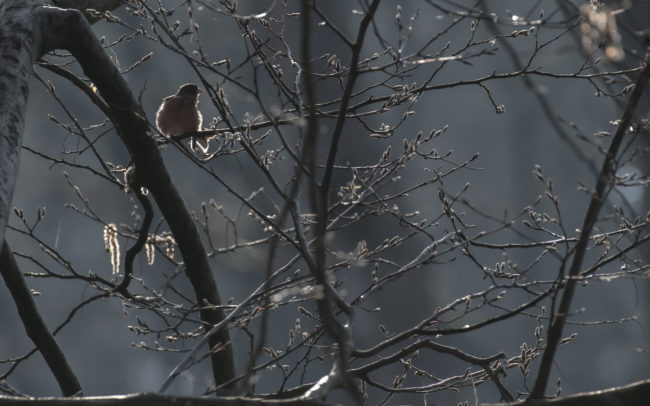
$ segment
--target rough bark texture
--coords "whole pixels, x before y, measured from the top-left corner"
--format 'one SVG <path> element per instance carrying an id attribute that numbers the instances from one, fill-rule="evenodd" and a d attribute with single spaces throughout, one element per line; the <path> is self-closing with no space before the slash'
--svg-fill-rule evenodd
<path id="1" fill-rule="evenodd" d="M 0 62 L 0 120 L 0 245 L 4 242 L 5 231 L 11 209 L 11 203 L 17 174 L 24 122 L 24 118 L 28 97 L 28 81 L 35 58 L 40 55 L 40 33 L 37 21 L 34 16 L 41 3 L 34 0 L 5 0 L 0 2 Z"/>
<path id="2" fill-rule="evenodd" d="M 27 333 L 43 356 L 56 379 L 64 396 L 71 396 L 82 392 L 78 381 L 58 344 L 40 316 L 23 276 L 4 237 L 11 209 L 11 203 L 17 175 L 24 123 L 24 116 L 28 99 L 28 81 L 34 61 L 42 54 L 39 12 L 41 5 L 37 0 L 26 1 L 22 0 L 12 1 L 0 1 L 0 71 L 0 246 L 2 247 L 0 257 L 0 271 L 7 286 L 13 297 Z"/>

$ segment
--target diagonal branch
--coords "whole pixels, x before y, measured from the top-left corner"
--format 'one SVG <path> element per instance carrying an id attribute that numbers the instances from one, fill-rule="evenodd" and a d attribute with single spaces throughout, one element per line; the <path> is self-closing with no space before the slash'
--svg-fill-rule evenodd
<path id="1" fill-rule="evenodd" d="M 650 74 L 650 54 L 647 54 L 644 62 L 645 66 L 638 79 L 631 97 L 623 114 L 608 150 L 599 175 L 596 186 L 589 205 L 575 250 L 573 261 L 570 268 L 567 283 L 557 313 L 552 317 L 547 338 L 547 344 L 541 362 L 536 382 L 530 395 L 531 399 L 543 399 L 555 353 L 562 334 L 578 279 L 576 278 L 580 272 L 592 230 L 597 220 L 600 210 L 606 199 L 614 166 L 615 160 L 627 129 L 630 127 L 633 115 L 640 98 L 644 91 Z"/>
<path id="2" fill-rule="evenodd" d="M 206 252 L 197 229 L 181 195 L 174 185 L 164 163 L 156 142 L 148 131 L 148 123 L 144 113 L 118 69 L 106 54 L 87 21 L 80 12 L 74 10 L 43 7 L 43 37 L 45 42 L 43 53 L 53 49 L 66 49 L 76 58 L 87 76 L 97 87 L 101 95 L 112 111 L 118 133 L 129 152 L 135 168 L 135 181 L 149 190 L 166 220 L 177 243 L 185 264 L 185 272 L 193 287 L 198 305 L 202 308 L 200 312 L 201 320 L 210 326 L 218 324 L 226 316 L 220 307 L 221 301 L 211 270 Z M 209 338 L 210 348 L 222 348 L 211 354 L 213 376 L 217 385 L 228 381 L 235 376 L 234 359 L 227 330 L 223 330 Z"/>
<path id="3" fill-rule="evenodd" d="M 7 287 L 13 298 L 26 331 L 28 335 L 43 356 L 59 385 L 64 396 L 72 396 L 81 394 L 82 390 L 80 385 L 66 358 L 53 335 L 48 329 L 38 310 L 9 245 L 5 241 L 2 246 L 2 250 L 0 254 L 0 271 Z"/>
<path id="4" fill-rule="evenodd" d="M 618 405 L 635 406 L 645 405 L 650 397 L 650 380 L 644 380 L 627 385 L 591 392 L 579 393 L 558 399 L 538 400 L 529 400 L 524 404 L 527 406 L 582 406 L 586 405 L 593 406 L 607 406 Z M 488 404 L 481 403 L 482 406 L 512 406 L 521 405 L 521 402 L 512 402 L 510 403 Z"/>

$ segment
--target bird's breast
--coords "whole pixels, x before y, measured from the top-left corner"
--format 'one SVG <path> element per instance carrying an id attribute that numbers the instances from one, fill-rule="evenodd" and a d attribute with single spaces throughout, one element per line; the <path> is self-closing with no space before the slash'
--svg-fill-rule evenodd
<path id="1" fill-rule="evenodd" d="M 202 115 L 198 110 L 196 104 L 182 99 L 172 97 L 163 102 L 157 112 L 156 117 L 156 126 L 161 133 L 168 136 L 176 136 L 196 131 L 201 128 L 202 120 Z"/>

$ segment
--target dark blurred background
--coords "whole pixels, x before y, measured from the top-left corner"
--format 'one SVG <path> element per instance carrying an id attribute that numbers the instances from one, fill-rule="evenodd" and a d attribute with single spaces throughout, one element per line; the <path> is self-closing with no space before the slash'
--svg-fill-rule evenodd
<path id="1" fill-rule="evenodd" d="M 594 87 L 586 81 L 532 76 L 533 85 L 549 102 L 556 121 L 578 148 L 583 160 L 561 139 L 534 94 L 521 78 L 486 82 L 497 104 L 502 104 L 506 112 L 497 115 L 484 90 L 474 85 L 424 93 L 414 108 L 416 113 L 391 140 L 369 140 L 367 131 L 351 121 L 347 124 L 338 162 L 372 163 L 390 143 L 399 148 L 403 138 L 447 126 L 448 130 L 434 142 L 440 154 L 452 151 L 451 159 L 459 163 L 480 152 L 472 167 L 445 179 L 444 190 L 453 195 L 470 183 L 466 198 L 483 211 L 499 218 L 522 210 L 545 191 L 531 173 L 535 165 L 541 165 L 545 176 L 552 178 L 566 230 L 580 229 L 590 196 L 577 190 L 577 180 L 591 187 L 596 181 L 591 166 L 600 169 L 603 154 L 576 135 L 615 130 L 612 122 L 621 117 L 622 105 L 610 97 L 596 97 Z M 572 309 L 584 311 L 574 320 L 597 321 L 636 317 L 635 321 L 598 325 L 566 325 L 565 336 L 577 331 L 577 339 L 559 350 L 552 376 L 562 376 L 562 395 L 624 384 L 650 377 L 648 317 L 650 283 L 645 279 L 621 279 L 610 282 L 593 282 L 578 290 Z M 80 273 L 94 272 L 110 279 L 111 268 L 102 237 L 103 226 L 65 207 L 68 203 L 84 207 L 64 175 L 65 171 L 99 216 L 108 222 L 133 224 L 133 205 L 121 190 L 83 172 L 54 165 L 24 150 L 13 204 L 34 220 L 37 207 L 47 207 L 47 216 L 36 230 L 44 241 L 66 254 Z M 81 309 L 57 337 L 88 395 L 156 391 L 182 355 L 142 350 L 131 344 L 154 340 L 134 334 L 126 327 L 135 323 L 129 310 L 117 299 L 99 301 Z M 392 332 L 413 326 L 438 306 L 486 286 L 469 261 L 461 257 L 449 264 L 425 266 L 375 295 L 365 306 L 383 308 L 379 313 L 364 314 L 355 326 L 355 344 L 365 349 L 382 339 L 376 324 L 381 323 Z M 125 76 L 151 120 L 162 97 L 174 93 L 180 84 L 198 80 L 182 57 L 140 37 L 112 50 L 123 69 L 152 51 L 151 60 Z M 37 80 L 32 81 L 23 145 L 56 156 L 64 149 L 74 149 L 78 141 L 48 120 L 48 113 L 68 122 L 63 111 Z M 514 356 L 523 342 L 534 345 L 535 318 L 520 317 L 462 336 L 442 337 L 439 341 L 484 357 L 502 350 Z M 264 279 L 265 250 L 263 246 L 212 258 L 222 299 L 239 303 Z M 233 214 L 239 203 L 171 147 L 162 153 L 190 209 L 199 213 L 202 202 L 212 199 Z M 400 3 L 404 20 L 417 15 L 406 50 L 418 48 L 454 18 L 421 1 L 383 1 L 375 23 L 389 34 Z M 29 287 L 41 293 L 34 299 L 51 329 L 61 323 L 78 304 L 95 292 L 85 284 L 63 280 L 28 278 Z M 227 57 L 236 62 L 246 56 L 240 32 L 227 16 L 209 12 L 193 2 L 204 49 L 216 61 Z M 616 64 L 603 60 L 601 70 L 612 70 L 637 66 L 645 50 L 633 34 L 650 28 L 650 1 L 611 2 L 611 9 L 628 8 L 617 16 L 627 57 Z M 5 286 L 0 286 L 0 359 L 19 356 L 32 348 Z M 492 73 L 517 70 L 498 40 L 495 55 L 473 59 L 471 65 L 452 63 L 436 77 L 435 83 L 465 80 Z M 548 72 L 574 73 L 584 61 L 577 37 L 569 33 L 547 47 L 532 64 Z M 38 353 L 20 365 L 7 382 L 29 395 L 57 395 L 58 386 Z M 525 16 L 528 21 L 555 11 L 559 21 L 563 6 L 575 11 L 584 1 L 549 1 L 529 2 L 498 0 L 479 4 L 502 17 Z M 53 81 L 58 93 L 84 127 L 104 120 L 101 114 L 75 87 L 37 67 L 38 74 Z M 210 164 L 246 196 L 263 184 L 260 173 L 243 160 L 228 157 Z M 350 38 L 354 36 L 360 19 L 358 2 L 337 0 L 317 2 Z M 624 188 L 615 192 L 605 210 L 620 205 L 643 216 L 650 209 L 648 188 Z M 174 393 L 200 395 L 212 380 L 205 362 L 180 376 L 172 387 Z M 391 234 L 379 224 L 349 233 L 332 243 L 332 249 L 350 252 L 361 238 L 372 247 Z M 126 166 L 129 157 L 113 130 L 100 138 L 96 145 L 108 161 Z M 411 195 L 409 208 L 429 218 L 439 211 L 436 185 Z M 316 29 L 313 54 L 336 53 L 345 65 L 350 53 L 325 29 Z M 463 372 L 465 367 L 452 358 L 424 353 L 418 361 L 433 368 L 439 376 Z M 224 86 L 235 114 L 259 114 L 255 101 L 232 86 Z M 15 232 L 7 233 L 13 251 L 36 256 L 51 267 L 52 263 L 34 242 Z M 272 342 L 284 343 L 297 314 L 277 312 L 269 338 Z M 452 42 L 452 49 L 469 40 L 469 18 L 445 34 L 438 43 Z M 345 271 L 346 288 L 353 292 L 367 281 L 369 270 L 361 267 Z M 109 43 L 125 33 L 121 26 L 100 21 L 93 29 Z M 523 62 L 529 59 L 535 38 L 525 37 L 509 42 Z M 474 400 L 470 392 L 426 395 L 425 399 L 441 403 Z M 271 1 L 239 1 L 239 14 L 256 13 L 267 9 Z M 240 369 L 246 360 L 247 341 L 243 335 L 232 333 Z M 260 234 L 255 221 L 241 221 L 240 238 L 252 238 Z M 400 249 L 403 264 L 423 249 L 424 240 Z M 140 257 L 139 272 L 154 285 L 162 279 Z M 433 63 L 418 70 L 407 82 L 420 84 L 439 64 Z M 401 177 L 419 179 L 430 163 L 424 162 L 407 168 Z M 557 271 L 554 261 L 537 267 L 539 278 L 553 279 Z M 496 392 L 487 384 L 478 387 L 480 401 L 499 400 Z M 648 158 L 621 169 L 648 176 Z M 218 114 L 207 98 L 202 98 L 200 107 L 207 122 Z M 287 24 L 293 48 L 298 49 L 298 18 Z M 317 90 L 321 101 L 336 96 L 338 89 L 326 85 Z M 468 212 L 468 222 L 493 229 L 494 223 Z M 477 39 L 495 35 L 484 20 L 476 32 Z M 503 260 L 498 252 L 481 252 L 487 265 Z M 514 370 L 507 382 L 509 389 L 521 388 L 521 377 Z M 364 57 L 381 48 L 370 34 Z M 32 261 L 19 261 L 24 272 L 41 271 Z M 646 93 L 638 112 L 646 115 L 650 110 L 650 99 Z M 562 30 L 544 28 L 539 38 L 550 39 Z M 380 119 L 396 122 L 403 112 L 397 109 Z M 119 9 L 114 14 L 137 26 L 138 21 Z M 515 241 L 514 233 L 495 237 L 493 242 Z M 650 252 L 646 246 L 634 255 L 647 262 Z M 260 382 L 258 391 L 273 390 L 272 380 Z M 226 232 L 214 234 L 217 245 L 226 243 Z M 505 33 L 524 27 L 500 25 L 496 28 Z M 530 262 L 532 253 L 524 252 L 515 261 Z M 372 83 L 373 77 L 361 77 L 358 87 Z M 298 2 L 288 2 L 288 11 L 300 11 Z M 79 163 L 93 163 L 88 154 L 77 157 Z M 185 19 L 183 4 L 172 18 Z M 349 180 L 343 176 L 335 179 L 335 188 Z M 187 283 L 179 276 L 179 289 L 187 289 Z M 216 219 L 213 227 L 224 228 L 226 223 Z M 393 372 L 385 372 L 384 380 L 390 384 Z M 332 122 L 323 122 L 325 132 L 332 129 Z M 169 7 L 183 2 L 163 1 Z M 435 2 L 453 9 L 451 2 Z M 19 227 L 16 217 L 9 223 Z M 531 367 L 533 378 L 538 363 Z M 314 379 L 323 371 L 313 371 Z"/>

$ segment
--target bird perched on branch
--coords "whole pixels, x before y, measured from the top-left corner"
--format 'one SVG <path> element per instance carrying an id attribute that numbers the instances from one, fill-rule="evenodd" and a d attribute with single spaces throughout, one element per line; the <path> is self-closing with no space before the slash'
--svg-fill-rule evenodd
<path id="1" fill-rule="evenodd" d="M 186 83 L 181 86 L 175 94 L 163 98 L 162 102 L 156 114 L 156 126 L 161 133 L 167 136 L 178 136 L 194 132 L 201 130 L 202 120 L 202 115 L 198 109 L 199 96 L 203 91 L 195 83 Z M 205 137 L 204 144 L 198 141 L 197 144 L 205 154 L 207 150 L 208 144 L 208 137 Z"/>

